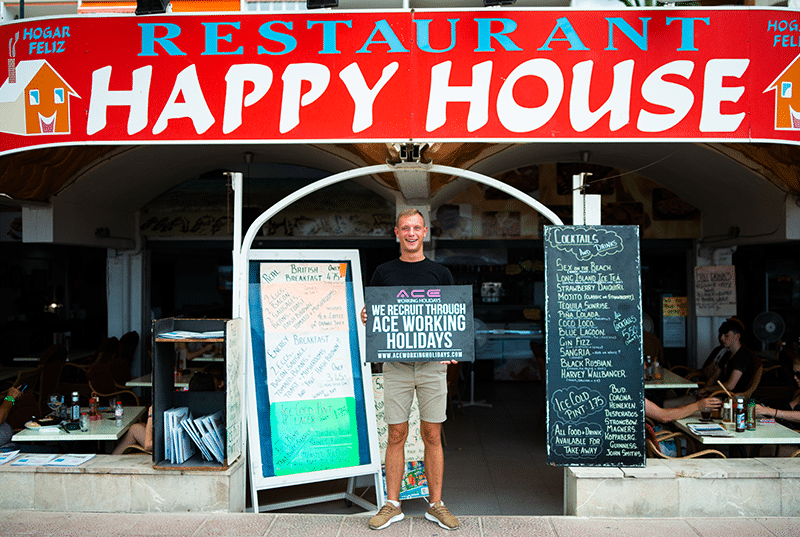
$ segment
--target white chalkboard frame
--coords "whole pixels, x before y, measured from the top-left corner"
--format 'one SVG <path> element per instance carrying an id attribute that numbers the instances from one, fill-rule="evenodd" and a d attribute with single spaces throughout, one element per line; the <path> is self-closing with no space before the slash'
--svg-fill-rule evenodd
<path id="1" fill-rule="evenodd" d="M 249 305 L 249 284 L 243 285 L 243 318 L 245 323 L 246 351 L 245 363 L 246 369 L 245 398 L 248 439 L 248 456 L 253 510 L 259 512 L 342 499 L 358 505 L 367 510 L 374 510 L 378 507 L 353 493 L 355 478 L 359 476 L 373 476 L 379 506 L 383 503 L 383 486 L 372 383 L 371 369 L 365 360 L 365 329 L 360 318 L 360 312 L 364 306 L 363 287 L 358 250 L 250 250 L 244 272 L 248 275 L 253 265 L 265 262 L 325 262 L 348 263 L 352 273 L 352 299 L 347 312 L 352 334 L 355 330 L 358 344 L 358 363 L 361 379 L 361 394 L 364 413 L 364 430 L 360 432 L 366 435 L 369 461 L 362 465 L 277 476 L 264 476 L 262 471 L 260 418 L 257 406 L 255 365 L 252 339 L 253 327 L 251 323 Z M 347 490 L 342 492 L 258 506 L 257 491 L 332 480 L 348 478 Z"/>

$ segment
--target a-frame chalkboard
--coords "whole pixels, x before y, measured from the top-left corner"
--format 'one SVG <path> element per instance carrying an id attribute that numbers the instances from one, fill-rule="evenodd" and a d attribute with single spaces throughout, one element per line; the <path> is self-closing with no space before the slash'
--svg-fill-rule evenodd
<path id="1" fill-rule="evenodd" d="M 546 226 L 544 237 L 545 263 L 547 355 L 547 459 L 550 464 L 562 466 L 645 466 L 645 457 L 641 285 L 639 246 L 639 230 L 637 226 Z"/>
<path id="2" fill-rule="evenodd" d="M 259 490 L 350 477 L 348 491 L 338 496 L 371 510 L 375 506 L 352 494 L 352 484 L 356 476 L 370 475 L 375 479 L 377 498 L 382 498 L 381 469 L 370 368 L 363 359 L 364 331 L 359 314 L 364 304 L 358 252 L 354 250 L 255 250 L 250 252 L 248 269 L 247 312 L 249 355 L 246 388 L 249 457 L 253 499 Z M 335 499 L 327 495 L 295 502 L 299 504 Z M 276 505 L 260 505 L 258 510 L 264 511 L 289 506 L 283 503 Z"/>

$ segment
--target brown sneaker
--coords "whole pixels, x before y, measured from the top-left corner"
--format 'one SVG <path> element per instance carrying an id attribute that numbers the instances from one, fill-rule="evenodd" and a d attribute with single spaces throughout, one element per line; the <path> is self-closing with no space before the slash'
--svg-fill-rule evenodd
<path id="1" fill-rule="evenodd" d="M 449 511 L 442 501 L 439 501 L 429 508 L 425 515 L 426 519 L 437 523 L 441 527 L 448 530 L 454 530 L 459 528 L 459 523 L 457 518 L 449 512 Z"/>
<path id="2" fill-rule="evenodd" d="M 377 530 L 384 529 L 393 523 L 401 520 L 405 517 L 400 507 L 396 507 L 389 502 L 386 502 L 382 508 L 369 521 L 369 528 Z"/>

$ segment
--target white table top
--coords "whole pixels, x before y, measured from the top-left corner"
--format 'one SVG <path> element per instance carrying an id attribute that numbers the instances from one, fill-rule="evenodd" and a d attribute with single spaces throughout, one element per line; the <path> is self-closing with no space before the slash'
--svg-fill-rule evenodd
<path id="1" fill-rule="evenodd" d="M 703 436 L 692 433 L 687 425 L 689 423 L 699 423 L 700 415 L 698 413 L 688 417 L 674 422 L 677 427 L 704 445 L 750 445 L 761 444 L 765 445 L 774 444 L 800 444 L 800 432 L 791 429 L 777 423 L 757 423 L 755 431 L 746 431 L 739 433 L 732 431 L 730 436 Z M 719 419 L 713 421 L 719 424 Z"/>
<path id="2" fill-rule="evenodd" d="M 226 358 L 222 355 L 213 355 L 205 356 L 207 355 L 202 355 L 194 358 L 190 360 L 188 360 L 189 364 L 196 362 L 224 362 Z"/>
<path id="3" fill-rule="evenodd" d="M 74 362 L 91 356 L 96 352 L 93 350 L 84 350 L 76 349 L 69 352 L 66 361 L 69 362 Z M 38 363 L 42 355 L 37 355 L 35 356 L 28 356 L 14 357 L 13 360 L 16 363 L 27 364 Z"/>
<path id="4" fill-rule="evenodd" d="M 19 442 L 66 441 L 115 441 L 120 439 L 132 424 L 138 420 L 146 410 L 146 407 L 138 407 L 128 406 L 124 407 L 123 422 L 122 427 L 117 427 L 112 413 L 103 412 L 103 419 L 91 421 L 89 431 L 83 433 L 80 429 L 67 432 L 60 429 L 55 432 L 44 433 L 34 430 L 26 429 L 17 433 L 12 437 L 12 441 Z M 88 410 L 88 407 L 81 410 Z"/>
<path id="5" fill-rule="evenodd" d="M 667 369 L 662 369 L 662 379 L 658 380 L 648 380 L 644 382 L 645 389 L 686 389 L 697 388 L 698 384 L 688 380 Z"/>
<path id="6" fill-rule="evenodd" d="M 128 387 L 152 387 L 152 374 L 148 374 L 130 380 L 124 384 Z M 186 373 L 175 377 L 174 387 L 187 389 L 189 385 L 189 382 L 192 376 L 192 373 Z"/>

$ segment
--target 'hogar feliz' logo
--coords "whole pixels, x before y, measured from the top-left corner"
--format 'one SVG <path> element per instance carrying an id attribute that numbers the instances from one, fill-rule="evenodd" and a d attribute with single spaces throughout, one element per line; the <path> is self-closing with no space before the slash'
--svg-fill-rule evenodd
<path id="1" fill-rule="evenodd" d="M 800 94 L 800 55 L 798 55 L 778 76 L 764 91 L 764 93 L 775 90 L 775 130 L 800 130 Z M 798 92 L 794 92 L 794 85 L 798 85 Z"/>
<path id="2" fill-rule="evenodd" d="M 12 59 L 13 66 L 9 66 L 9 76 L 0 88 L 0 116 L 5 118 L 0 127 L 0 131 L 15 134 L 33 135 L 40 134 L 70 134 L 70 120 L 69 101 L 71 96 L 80 97 L 46 60 L 29 60 L 16 63 Z"/>

